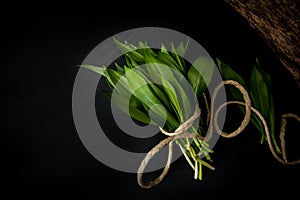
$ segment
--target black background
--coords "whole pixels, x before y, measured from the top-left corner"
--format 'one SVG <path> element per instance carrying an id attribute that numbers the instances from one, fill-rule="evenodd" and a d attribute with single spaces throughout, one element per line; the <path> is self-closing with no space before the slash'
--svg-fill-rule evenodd
<path id="1" fill-rule="evenodd" d="M 120 8 L 96 6 L 92 8 L 69 9 L 59 8 L 4 8 L 1 13 L 2 27 L 2 48 L 4 57 L 2 61 L 1 74 L 1 113 L 3 155 L 1 164 L 4 168 L 1 180 L 5 184 L 1 189 L 12 198 L 19 196 L 23 199 L 74 199 L 100 199 L 104 197 L 140 198 L 145 199 L 164 197 L 181 197 L 185 198 L 198 197 L 252 197 L 285 195 L 292 196 L 298 193 L 295 186 L 299 186 L 299 165 L 293 166 L 283 165 L 273 158 L 266 143 L 260 144 L 260 134 L 250 125 L 245 132 L 233 139 L 220 139 L 215 148 L 215 152 L 213 156 L 215 171 L 204 169 L 204 181 L 194 181 L 193 172 L 182 157 L 173 163 L 168 174 L 160 184 L 148 190 L 140 188 L 136 181 L 136 175 L 117 171 L 106 166 L 99 162 L 85 149 L 78 136 L 72 119 L 72 90 L 77 71 L 76 65 L 80 64 L 91 50 L 105 39 L 122 31 L 138 27 L 153 26 L 174 29 L 192 37 L 202 45 L 213 58 L 217 57 L 225 61 L 243 76 L 247 80 L 256 57 L 260 59 L 266 71 L 271 74 L 273 85 L 272 91 L 274 95 L 277 129 L 278 134 L 280 114 L 287 112 L 299 113 L 299 91 L 290 75 L 279 62 L 265 43 L 240 15 L 222 1 L 211 1 L 198 6 L 192 5 L 165 8 L 158 6 L 154 9 L 146 9 L 149 2 L 142 2 L 138 9 L 124 6 Z M 299 139 L 299 125 L 289 126 L 289 133 L 286 137 L 289 143 L 288 152 L 292 159 L 300 154 L 298 143 Z M 228 124 L 238 124 L 241 119 L 232 117 Z"/>

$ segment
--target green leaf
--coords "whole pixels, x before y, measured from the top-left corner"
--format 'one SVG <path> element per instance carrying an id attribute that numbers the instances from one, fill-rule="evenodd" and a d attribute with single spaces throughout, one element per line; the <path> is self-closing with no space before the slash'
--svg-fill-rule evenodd
<path id="1" fill-rule="evenodd" d="M 160 51 L 157 56 L 158 60 L 168 66 L 180 72 L 181 72 L 180 69 L 181 69 L 179 65 L 176 62 L 170 55 L 168 52 Z"/>
<path id="2" fill-rule="evenodd" d="M 130 48 L 134 50 L 137 50 L 137 47 L 125 40 L 124 43 L 126 45 Z"/>
<path id="3" fill-rule="evenodd" d="M 169 53 L 167 48 L 166 48 L 164 44 L 162 44 L 161 49 L 161 51 L 160 52 L 168 54 Z"/>
<path id="4" fill-rule="evenodd" d="M 99 67 L 91 65 L 78 65 L 78 67 L 84 68 L 92 71 L 103 76 L 107 76 L 105 74 L 105 70 L 108 68 L 104 67 Z"/>
<path id="5" fill-rule="evenodd" d="M 112 100 L 113 104 L 119 108 L 122 111 L 129 116 L 130 116 L 134 119 L 143 123 L 148 124 L 151 122 L 149 116 L 139 109 L 140 105 L 140 104 L 136 98 L 132 96 L 128 104 L 128 99 L 124 98 L 125 97 L 116 93 L 115 92 L 114 97 Z"/>
<path id="6" fill-rule="evenodd" d="M 186 70 L 187 70 L 186 64 L 184 58 L 185 53 L 186 53 L 189 42 L 189 37 L 188 39 L 185 46 L 184 47 L 183 42 L 180 42 L 180 43 L 176 49 L 173 44 L 172 42 L 172 52 L 176 54 L 176 58 L 178 62 L 178 63 L 184 70 L 183 69 L 183 74 L 185 75 L 187 74 Z"/>
<path id="7" fill-rule="evenodd" d="M 269 109 L 269 100 L 268 89 L 261 74 L 257 68 L 257 66 L 255 65 L 252 72 L 250 79 L 250 95 L 252 102 L 253 106 L 263 115 L 267 122 L 268 123 L 269 123 L 269 119 L 266 117 L 266 113 Z M 263 127 L 261 123 L 259 130 L 263 135 L 263 138 L 265 138 L 265 132 Z M 256 115 L 255 118 L 258 122 L 259 119 Z"/>
<path id="8" fill-rule="evenodd" d="M 148 43 L 145 43 L 139 42 L 139 51 L 144 55 L 148 54 L 149 55 L 155 57 L 157 56 L 155 52 L 146 44 Z M 145 63 L 147 63 L 146 60 Z"/>
<path id="9" fill-rule="evenodd" d="M 139 66 L 139 64 L 130 56 L 131 55 L 127 53 L 126 55 L 125 53 L 125 57 L 126 63 L 129 68 L 133 68 Z"/>
<path id="10" fill-rule="evenodd" d="M 186 104 L 189 104 L 189 102 L 186 94 L 181 85 L 176 78 L 175 79 L 174 73 L 169 66 L 160 63 L 162 62 L 148 53 L 145 53 L 145 60 L 147 64 L 147 70 L 152 79 L 156 82 L 161 84 L 163 87 L 164 91 L 167 96 L 169 100 L 168 103 L 171 104 L 172 109 L 175 113 L 179 121 L 184 122 L 182 121 L 186 120 L 185 116 L 188 115 L 191 106 Z M 179 99 L 184 99 L 184 100 L 180 102 L 185 102 L 181 106 Z M 182 108 L 183 106 L 184 110 L 183 112 Z M 183 113 L 187 113 L 184 116 Z"/>
<path id="11" fill-rule="evenodd" d="M 80 67 L 85 68 L 92 71 L 97 73 L 106 77 L 106 79 L 113 87 L 119 91 L 122 95 L 121 95 L 117 93 L 113 94 L 117 97 L 112 99 L 115 106 L 116 105 L 121 111 L 126 112 L 125 108 L 129 108 L 129 113 L 126 114 L 128 114 L 133 118 L 144 123 L 149 124 L 151 120 L 150 120 L 149 116 L 148 116 L 138 109 L 141 109 L 141 103 L 134 97 L 133 96 L 130 100 L 130 104 L 126 103 L 127 101 L 125 97 L 130 95 L 127 90 L 125 86 L 127 85 L 125 79 L 121 79 L 122 75 L 117 72 L 117 71 L 103 67 L 98 67 L 90 65 L 80 65 Z M 99 91 L 104 94 L 107 98 L 111 99 L 111 92 L 102 90 Z M 118 84 L 118 88 L 115 88 L 116 83 L 121 80 L 124 82 Z M 119 69 L 120 71 L 120 66 L 116 65 Z M 123 94 L 127 93 L 127 95 Z"/>
<path id="12" fill-rule="evenodd" d="M 91 65 L 80 65 L 78 66 L 92 71 L 105 77 L 106 77 L 106 80 L 111 88 L 114 89 L 117 83 L 123 75 L 118 72 L 118 71 L 111 69 L 110 69 L 106 67 L 98 67 Z M 121 90 L 124 90 L 124 87 L 122 87 Z M 123 83 L 123 85 L 126 85 L 126 83 Z"/>
<path id="13" fill-rule="evenodd" d="M 136 52 L 136 48 L 134 48 L 134 46 L 130 44 L 130 46 L 127 42 L 127 45 L 122 43 L 113 37 L 113 39 L 115 43 L 118 47 L 124 54 L 128 53 L 132 58 L 138 62 L 142 62 L 144 61 L 144 57 L 137 51 Z"/>
<path id="14" fill-rule="evenodd" d="M 180 104 L 174 88 L 170 82 L 166 79 L 163 77 L 161 77 L 164 90 L 167 95 L 176 114 L 179 120 L 179 121 L 183 122 L 184 119 L 183 118 Z"/>
<path id="15" fill-rule="evenodd" d="M 268 89 L 266 84 L 261 73 L 259 71 L 256 66 L 253 69 L 250 80 L 250 95 L 252 99 L 253 105 L 264 115 L 262 116 L 266 116 L 267 112 L 269 112 L 269 98 Z"/>
<path id="16" fill-rule="evenodd" d="M 152 72 L 152 76 L 155 76 L 159 78 L 161 82 L 165 89 L 164 90 L 168 97 L 179 120 L 181 120 L 181 123 L 188 119 L 193 113 L 192 114 L 192 109 L 193 105 L 190 105 L 193 103 L 191 103 L 193 99 L 189 99 L 186 92 L 182 87 L 184 83 L 185 82 L 181 82 L 185 79 L 182 73 L 178 72 L 178 70 L 172 70 L 172 68 L 167 65 L 161 64 L 155 64 L 157 65 L 152 65 L 148 68 L 150 68 Z"/>
<path id="17" fill-rule="evenodd" d="M 173 42 L 171 45 L 172 49 L 171 50 L 171 54 L 178 64 L 179 67 L 181 72 L 184 74 L 186 74 L 186 69 L 185 62 L 182 56 L 184 55 L 178 54 L 180 53 L 176 51 L 179 51 L 175 48 Z"/>
<path id="18" fill-rule="evenodd" d="M 275 120 L 274 111 L 273 100 L 271 92 L 271 79 L 269 75 L 265 72 L 262 69 L 258 60 L 256 58 L 256 62 L 253 69 L 250 79 L 250 95 L 253 104 L 256 109 L 261 112 L 261 113 L 266 120 L 268 124 L 273 143 L 274 143 L 277 152 L 281 152 L 276 142 L 275 135 Z M 265 133 L 264 129 L 262 127 L 261 133 Z"/>
<path id="19" fill-rule="evenodd" d="M 118 72 L 123 75 L 125 72 L 124 67 L 122 67 L 119 65 L 117 64 L 119 63 L 115 63 L 115 66 Z"/>
<path id="20" fill-rule="evenodd" d="M 128 87 L 131 92 L 131 93 L 135 93 L 135 95 L 138 99 L 149 107 L 150 107 L 154 104 L 159 103 L 157 99 L 153 94 L 150 88 L 146 79 L 142 73 L 137 70 L 130 70 L 129 68 L 125 68 L 125 74 L 128 81 Z M 144 86 L 142 90 L 141 91 L 142 86 Z"/>
<path id="21" fill-rule="evenodd" d="M 116 71 L 108 68 L 106 67 L 98 67 L 91 65 L 80 65 L 80 67 L 90 70 L 96 73 L 106 77 L 106 78 L 108 82 L 112 87 L 112 90 L 115 86 L 115 85 L 118 81 L 122 75 Z"/>
<path id="22" fill-rule="evenodd" d="M 174 79 L 173 73 L 168 67 L 161 64 L 161 62 L 150 54 L 150 52 L 145 52 L 145 62 L 147 63 L 146 68 L 146 69 L 149 73 L 149 78 L 153 80 L 153 82 L 157 83 L 161 85 L 164 92 L 163 94 L 158 88 L 155 88 L 155 85 L 151 85 L 156 93 L 160 98 L 165 97 L 165 93 L 168 98 L 169 99 L 164 98 L 163 101 L 164 103 L 170 111 L 170 113 L 174 112 L 178 118 L 179 121 L 183 120 L 182 114 L 180 106 L 175 90 L 172 85 L 169 81 L 171 79 L 172 82 L 176 81 L 176 79 Z M 157 90 L 162 93 L 162 94 L 158 93 Z"/>
<path id="23" fill-rule="evenodd" d="M 151 49 L 147 48 L 145 49 L 144 50 L 144 58 L 145 64 L 155 64 L 153 65 L 158 64 L 162 64 L 162 62 L 155 57 L 158 55 L 154 54 L 156 55 L 153 54 Z"/>
<path id="24" fill-rule="evenodd" d="M 169 100 L 164 92 L 163 87 L 160 87 L 155 84 L 151 83 L 149 85 L 152 90 L 156 95 L 162 103 L 171 114 L 173 114 L 173 111 L 170 103 Z"/>
<path id="25" fill-rule="evenodd" d="M 215 59 L 217 60 L 218 67 L 222 76 L 224 80 L 233 80 L 238 82 L 239 83 L 248 91 L 247 86 L 243 78 L 238 74 L 230 67 L 225 63 L 219 59 Z M 233 86 L 229 86 L 230 91 L 232 95 L 236 100 L 244 102 L 243 96 L 239 90 Z M 263 130 L 263 125 L 261 121 L 256 115 L 252 113 L 251 116 L 251 121 L 260 132 Z M 241 110 L 244 114 L 245 113 L 245 109 L 244 106 L 238 106 Z M 263 137 L 264 137 L 263 133 L 262 136 Z"/>
<path id="26" fill-rule="evenodd" d="M 183 42 L 180 42 L 179 46 L 177 47 L 177 51 L 179 54 L 179 56 L 180 54 L 183 58 L 185 54 L 186 53 L 189 42 L 189 37 L 185 46 L 184 47 Z"/>
<path id="27" fill-rule="evenodd" d="M 107 91 L 100 89 L 96 89 L 101 93 L 109 100 L 111 100 L 112 92 L 111 91 Z"/>
<path id="28" fill-rule="evenodd" d="M 224 80 L 233 80 L 238 82 L 239 83 L 247 90 L 247 87 L 245 82 L 241 76 L 239 75 L 231 68 L 225 63 L 219 59 L 215 59 L 217 60 L 218 67 L 222 76 Z M 243 101 L 243 96 L 239 90 L 233 86 L 230 86 L 230 90 L 234 98 L 239 101 Z"/>
<path id="29" fill-rule="evenodd" d="M 127 91 L 127 82 L 125 78 L 124 78 L 122 74 L 115 70 L 107 68 L 104 75 L 105 75 L 107 81 L 110 85 L 113 90 L 115 89 L 119 92 L 122 93 L 123 91 Z M 117 83 L 118 83 L 118 87 L 116 88 Z M 120 83 L 117 82 L 121 81 L 120 82 Z"/>
<path id="30" fill-rule="evenodd" d="M 190 83 L 195 92 L 197 97 L 199 98 L 205 90 L 207 88 L 207 84 L 205 83 L 209 83 L 211 80 L 213 74 L 214 68 L 214 64 L 213 60 L 208 57 L 202 56 L 200 56 L 195 60 L 193 64 L 190 68 L 187 76 Z"/>
<path id="31" fill-rule="evenodd" d="M 159 99 L 154 93 L 151 89 L 148 82 L 146 77 L 143 75 L 141 71 L 134 69 L 136 70 L 131 70 L 125 67 L 125 71 L 128 82 L 128 86 L 130 90 L 137 99 L 141 102 L 142 102 L 145 107 L 147 111 L 153 106 L 157 104 L 162 105 L 163 105 L 161 101 Z M 171 129 L 176 128 L 178 125 L 178 121 L 171 115 L 167 109 L 162 110 L 161 107 L 157 107 L 155 106 L 153 110 L 156 115 L 156 122 L 161 126 L 163 125 L 158 123 L 163 121 L 162 117 L 163 118 L 166 112 L 167 118 L 168 128 Z"/>

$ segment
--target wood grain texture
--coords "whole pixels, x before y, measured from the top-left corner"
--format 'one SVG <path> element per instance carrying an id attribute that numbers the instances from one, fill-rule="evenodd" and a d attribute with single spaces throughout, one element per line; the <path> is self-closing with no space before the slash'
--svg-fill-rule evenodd
<path id="1" fill-rule="evenodd" d="M 300 73 L 299 69 L 300 65 L 300 32 L 299 28 L 300 24 L 300 2 L 297 0 L 224 0 L 230 5 L 248 21 L 249 25 L 257 31 L 261 37 L 265 40 L 267 44 L 272 50 L 276 57 L 280 60 L 283 65 L 291 74 L 294 78 L 299 88 L 300 86 Z"/>

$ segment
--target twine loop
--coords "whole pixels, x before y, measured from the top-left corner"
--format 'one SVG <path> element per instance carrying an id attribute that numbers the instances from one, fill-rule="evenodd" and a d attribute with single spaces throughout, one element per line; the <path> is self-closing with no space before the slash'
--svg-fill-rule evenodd
<path id="1" fill-rule="evenodd" d="M 300 163 L 300 159 L 292 161 L 288 161 L 286 153 L 286 147 L 284 139 L 287 121 L 287 118 L 294 118 L 300 123 L 300 117 L 294 114 L 289 113 L 282 115 L 281 122 L 281 126 L 280 133 L 279 137 L 281 146 L 282 154 L 282 158 L 279 157 L 275 150 L 271 141 L 271 136 L 269 130 L 268 125 L 266 121 L 260 112 L 251 106 L 251 101 L 248 93 L 244 87 L 236 81 L 230 80 L 226 80 L 219 84 L 215 89 L 211 99 L 211 108 L 208 112 L 208 116 L 213 126 L 209 126 L 208 130 L 205 137 L 187 132 L 189 129 L 200 115 L 201 111 L 197 103 L 194 113 L 191 117 L 179 126 L 174 132 L 170 133 L 166 131 L 159 127 L 161 132 L 169 137 L 161 141 L 154 147 L 150 150 L 142 161 L 139 167 L 137 174 L 137 181 L 140 186 L 144 188 L 150 188 L 159 183 L 160 183 L 168 172 L 172 160 L 173 152 L 173 142 L 178 139 L 183 138 L 191 138 L 208 141 L 211 137 L 213 132 L 213 127 L 217 133 L 223 137 L 228 138 L 234 137 L 241 133 L 246 127 L 250 121 L 251 112 L 254 112 L 259 118 L 263 124 L 267 139 L 267 142 L 270 150 L 275 159 L 284 164 L 295 164 Z M 226 133 L 221 130 L 218 125 L 218 115 L 222 108 L 230 104 L 235 104 L 245 106 L 245 113 L 244 118 L 238 128 L 230 133 Z M 169 145 L 167 161 L 162 173 L 157 178 L 152 181 L 146 183 L 142 180 L 142 176 L 145 169 L 147 165 L 154 155 L 167 145 Z M 221 105 L 215 110 L 214 106 L 217 95 L 219 91 L 224 85 L 232 85 L 238 89 L 243 96 L 244 102 L 236 101 L 230 101 L 226 102 Z M 206 105 L 207 101 L 205 97 Z"/>
<path id="2" fill-rule="evenodd" d="M 149 151 L 141 163 L 138 170 L 137 176 L 137 180 L 139 185 L 144 188 L 149 188 L 161 182 L 162 180 L 168 172 L 172 160 L 173 154 L 173 142 L 178 139 L 183 138 L 192 138 L 203 139 L 203 137 L 201 136 L 189 133 L 186 133 L 188 130 L 193 124 L 196 119 L 200 116 L 201 112 L 201 111 L 198 105 L 196 105 L 195 108 L 194 114 L 187 120 L 178 127 L 174 132 L 170 133 L 164 130 L 160 127 L 159 127 L 161 132 L 169 137 L 161 141 L 154 147 Z M 147 183 L 143 182 L 142 177 L 144 171 L 147 165 L 152 158 L 157 153 L 164 147 L 169 144 L 168 155 L 167 162 L 164 168 L 162 173 L 155 179 L 154 180 Z"/>

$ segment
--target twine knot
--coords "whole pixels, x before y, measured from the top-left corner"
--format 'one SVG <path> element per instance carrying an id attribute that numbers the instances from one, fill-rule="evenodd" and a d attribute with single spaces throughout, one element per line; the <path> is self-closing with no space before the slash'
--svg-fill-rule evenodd
<path id="1" fill-rule="evenodd" d="M 251 111 L 255 113 L 261 121 L 264 127 L 266 135 L 269 148 L 273 156 L 280 162 L 284 164 L 295 164 L 300 163 L 300 159 L 292 161 L 287 161 L 285 142 L 284 138 L 287 120 L 287 118 L 294 118 L 300 123 L 300 117 L 294 114 L 289 113 L 282 115 L 281 121 L 280 138 L 282 154 L 282 158 L 279 157 L 276 152 L 271 141 L 271 138 L 267 122 L 266 121 L 260 112 L 251 106 L 251 101 L 248 93 L 242 85 L 235 81 L 231 80 L 226 80 L 219 84 L 215 89 L 211 99 L 211 107 L 210 111 L 207 107 L 209 113 L 208 118 L 213 125 L 209 127 L 205 137 L 198 135 L 190 133 L 188 131 L 195 121 L 200 115 L 201 111 L 197 103 L 195 110 L 193 115 L 187 120 L 178 127 L 174 132 L 170 133 L 166 131 L 159 127 L 161 132 L 169 137 L 161 141 L 154 147 L 149 151 L 141 163 L 138 170 L 137 177 L 137 181 L 140 186 L 144 188 L 150 188 L 157 184 L 161 182 L 169 170 L 173 154 L 173 142 L 178 139 L 183 138 L 191 138 L 208 141 L 211 138 L 213 130 L 211 129 L 214 127 L 217 133 L 222 136 L 228 138 L 234 137 L 241 133 L 246 127 L 250 121 Z M 237 129 L 230 133 L 225 133 L 219 128 L 217 119 L 219 113 L 222 108 L 230 104 L 236 104 L 245 106 L 245 114 L 240 126 Z M 167 145 L 169 145 L 169 148 L 167 162 L 160 176 L 152 181 L 146 183 L 142 180 L 142 176 L 146 166 L 154 155 Z M 221 88 L 227 84 L 232 85 L 240 91 L 244 98 L 244 102 L 234 101 L 230 101 L 226 102 L 221 105 L 214 112 L 214 104 L 217 94 Z"/>
<path id="2" fill-rule="evenodd" d="M 201 112 L 200 107 L 199 109 L 198 103 L 195 107 L 195 109 L 194 114 L 187 120 L 178 127 L 174 132 L 170 133 L 164 130 L 160 127 L 159 127 L 161 132 L 169 137 L 165 139 L 160 142 L 154 147 L 149 151 L 141 163 L 138 170 L 137 176 L 137 180 L 139 185 L 144 188 L 149 188 L 161 182 L 169 170 L 173 155 L 173 142 L 178 139 L 185 137 L 186 138 L 192 138 L 203 139 L 203 137 L 199 135 L 196 135 L 191 133 L 187 133 L 187 132 L 197 118 L 200 116 Z M 157 178 L 152 181 L 146 183 L 142 180 L 142 176 L 145 169 L 147 165 L 152 158 L 157 153 L 164 147 L 169 144 L 168 155 L 167 162 L 162 173 Z"/>

